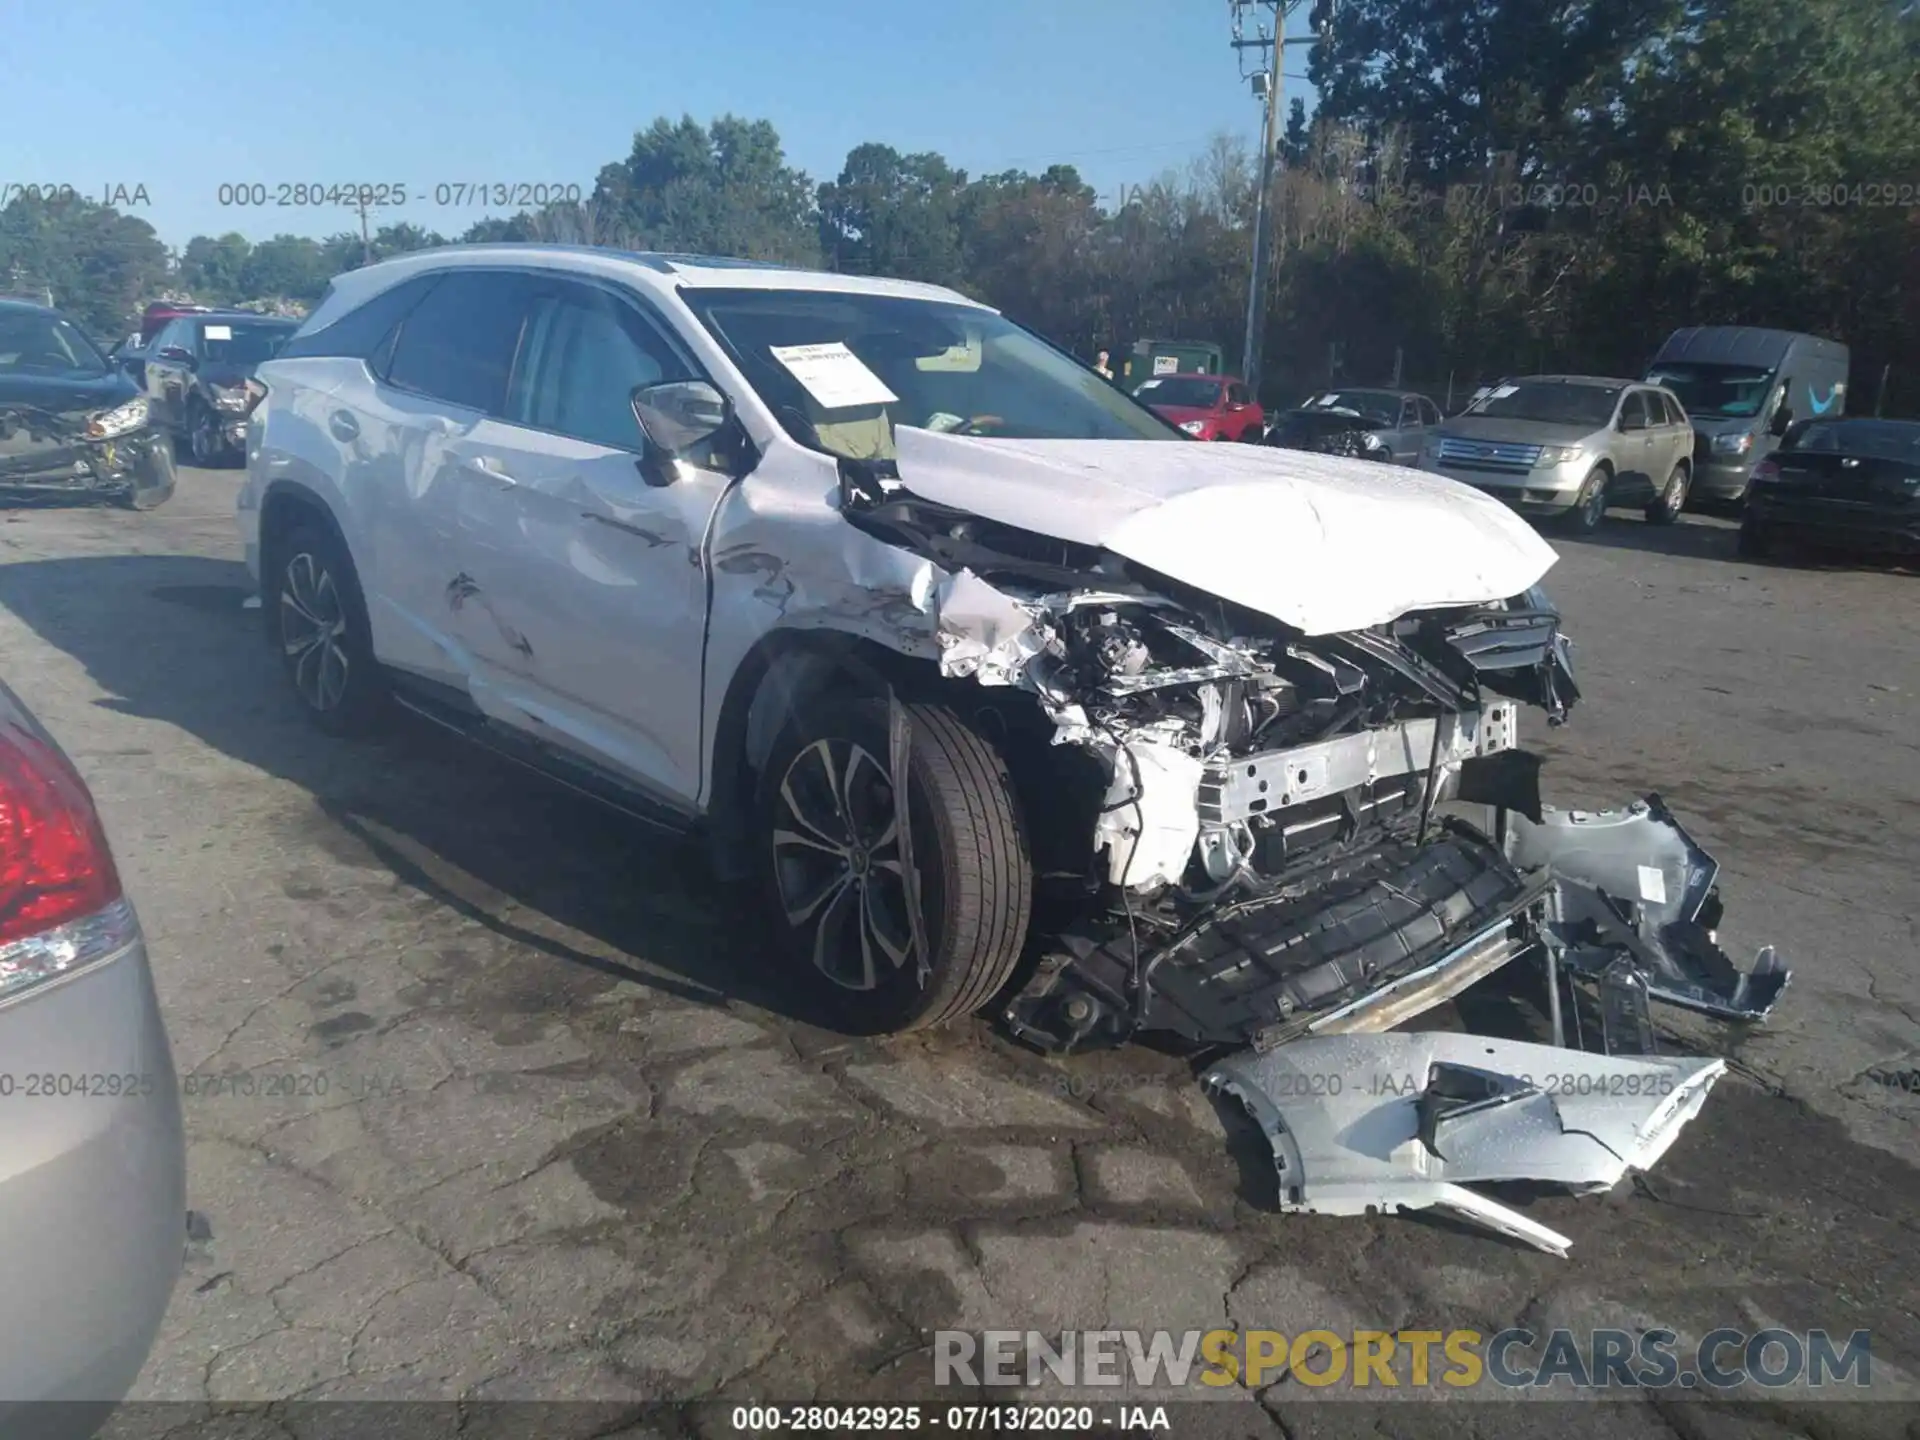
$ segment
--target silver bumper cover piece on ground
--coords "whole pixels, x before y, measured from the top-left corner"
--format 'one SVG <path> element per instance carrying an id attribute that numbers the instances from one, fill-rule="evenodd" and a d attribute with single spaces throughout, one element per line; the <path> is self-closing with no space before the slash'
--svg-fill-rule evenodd
<path id="1" fill-rule="evenodd" d="M 1719 866 L 1679 825 L 1656 793 L 1624 809 L 1593 812 L 1543 809 L 1541 825 L 1511 814 L 1506 848 L 1509 859 L 1524 872 L 1549 871 L 1557 882 L 1541 937 L 1551 964 L 1559 973 L 1592 981 L 1602 993 L 1603 1049 L 1641 1053 L 1648 1048 L 1647 1000 L 1661 1001 L 1726 1020 L 1765 1021 L 1792 977 L 1771 946 L 1760 949 L 1752 969 L 1742 973 L 1716 942 L 1722 907 L 1716 890 Z"/>
<path id="2" fill-rule="evenodd" d="M 1563 1257 L 1572 1241 L 1470 1186 L 1502 1182 L 1547 1183 L 1581 1193 L 1610 1190 L 1630 1171 L 1652 1167 L 1696 1113 L 1726 1066 L 1723 1060 L 1682 1057 L 1622 1058 L 1570 1052 L 1564 1048 L 1458 1033 L 1394 1033 L 1305 1038 L 1265 1053 L 1244 1052 L 1215 1064 L 1202 1083 L 1239 1099 L 1274 1147 L 1282 1211 L 1346 1215 L 1437 1208 Z"/>

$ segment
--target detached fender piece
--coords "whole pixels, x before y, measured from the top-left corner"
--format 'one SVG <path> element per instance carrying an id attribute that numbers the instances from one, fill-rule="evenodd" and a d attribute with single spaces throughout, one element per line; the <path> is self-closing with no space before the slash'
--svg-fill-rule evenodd
<path id="1" fill-rule="evenodd" d="M 1792 976 L 1770 945 L 1760 950 L 1750 971 L 1742 973 L 1716 942 L 1722 908 L 1717 892 L 1718 863 L 1685 832 L 1656 793 L 1624 809 L 1592 812 L 1545 809 L 1539 826 L 1517 814 L 1511 816 L 1507 844 L 1509 857 L 1521 870 L 1549 869 L 1557 881 L 1558 914 L 1548 925 L 1546 938 L 1570 970 L 1597 979 L 1626 950 L 1645 979 L 1648 997 L 1724 1019 L 1755 1022 L 1767 1019 Z"/>
<path id="2" fill-rule="evenodd" d="M 1662 1157 L 1726 1069 L 1724 1060 L 1687 1057 L 1608 1057 L 1543 1045 L 1459 1033 L 1392 1033 L 1306 1038 L 1265 1053 L 1243 1052 L 1216 1063 L 1201 1083 L 1240 1100 L 1275 1150 L 1281 1211 L 1344 1215 L 1436 1208 L 1563 1257 L 1572 1240 L 1469 1187 L 1500 1182 L 1550 1183 L 1584 1194 L 1612 1189 L 1630 1170 L 1647 1170 Z"/>

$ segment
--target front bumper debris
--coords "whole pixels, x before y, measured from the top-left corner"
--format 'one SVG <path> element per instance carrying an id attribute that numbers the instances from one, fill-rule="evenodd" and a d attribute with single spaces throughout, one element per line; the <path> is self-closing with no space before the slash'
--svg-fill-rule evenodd
<path id="1" fill-rule="evenodd" d="M 1456 821 L 1424 842 L 1404 838 L 1341 854 L 1270 892 L 1218 905 L 1174 934 L 1117 935 L 1049 957 L 1004 1016 L 1017 1036 L 1055 1052 L 1124 1039 L 1136 1029 L 1170 1031 L 1205 1045 L 1247 1047 L 1209 1067 L 1202 1083 L 1237 1097 L 1262 1128 L 1276 1155 L 1282 1211 L 1347 1215 L 1435 1207 L 1551 1253 L 1566 1255 L 1569 1239 L 1471 1187 L 1492 1182 L 1550 1183 L 1581 1193 L 1605 1189 L 1658 1161 L 1726 1068 L 1720 1059 L 1659 1055 L 1649 1005 L 1658 1001 L 1732 1023 L 1767 1020 L 1792 976 L 1770 946 L 1743 972 L 1719 946 L 1718 866 L 1653 794 L 1618 811 L 1557 811 L 1536 800 L 1503 811 L 1501 844 Z M 1521 961 L 1539 966 L 1553 1044 L 1537 1044 L 1479 1034 L 1388 1032 Z M 1521 755 L 1511 751 L 1463 759 L 1463 772 Z"/>
<path id="2" fill-rule="evenodd" d="M 1347 1215 L 1435 1208 L 1563 1257 L 1572 1240 L 1471 1186 L 1507 1182 L 1549 1183 L 1581 1194 L 1609 1191 L 1629 1172 L 1650 1169 L 1699 1111 L 1725 1067 L 1724 1060 L 1677 1057 L 1572 1057 L 1562 1048 L 1453 1032 L 1307 1038 L 1265 1054 L 1237 1054 L 1211 1067 L 1202 1083 L 1239 1099 L 1274 1147 L 1281 1211 Z"/>
<path id="3" fill-rule="evenodd" d="M 108 440 L 94 440 L 53 428 L 31 429 L 21 422 L 8 426 L 0 439 L 0 497 L 49 497 L 85 495 L 118 498 L 140 495 L 163 499 L 172 494 L 177 481 L 170 443 L 158 431 L 146 430 Z"/>
<path id="4" fill-rule="evenodd" d="M 1716 941 L 1723 907 L 1717 892 L 1718 863 L 1692 840 L 1655 793 L 1623 810 L 1592 812 L 1546 810 L 1538 826 L 1522 816 L 1512 816 L 1507 853 L 1520 868 L 1554 875 L 1554 893 L 1540 936 L 1552 970 L 1592 982 L 1637 1012 L 1653 999 L 1725 1020 L 1755 1022 L 1766 1020 L 1792 977 L 1771 946 L 1760 950 L 1751 969 L 1743 974 Z M 1610 1052 L 1642 1050 L 1646 1025 L 1636 1017 L 1624 1036 L 1608 1029 L 1601 1047 Z"/>

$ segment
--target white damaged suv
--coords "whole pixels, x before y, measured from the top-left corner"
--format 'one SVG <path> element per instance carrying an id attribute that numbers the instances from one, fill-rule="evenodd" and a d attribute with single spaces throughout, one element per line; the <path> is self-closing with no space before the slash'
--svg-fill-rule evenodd
<path id="1" fill-rule="evenodd" d="M 365 728 L 396 702 L 647 819 L 706 830 L 721 873 L 760 885 L 790 973 L 847 1030 L 873 1033 L 930 1025 L 986 1008 L 1025 1041 L 1058 1052 L 1161 1029 L 1203 1044 L 1259 1044 L 1394 1025 L 1524 954 L 1544 959 L 1558 1024 L 1561 984 L 1606 990 L 1622 1050 L 1647 995 L 1723 1015 L 1764 1016 L 1787 978 L 1768 953 L 1744 974 L 1717 948 L 1713 867 L 1653 798 L 1626 811 L 1567 816 L 1540 806 L 1537 761 L 1516 747 L 1522 705 L 1560 721 L 1577 697 L 1559 618 L 1536 588 L 1555 554 L 1499 501 L 1441 477 L 1288 450 L 1196 444 L 1057 349 L 992 310 L 942 288 L 681 256 L 503 244 L 423 252 L 342 275 L 294 339 L 259 370 L 239 522 L 270 635 L 301 703 L 331 733 Z"/>

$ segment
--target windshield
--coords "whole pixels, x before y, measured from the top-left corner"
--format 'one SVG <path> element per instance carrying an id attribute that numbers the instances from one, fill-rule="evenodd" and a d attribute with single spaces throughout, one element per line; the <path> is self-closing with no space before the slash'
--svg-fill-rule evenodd
<path id="1" fill-rule="evenodd" d="M 293 325 L 238 322 L 211 322 L 202 327 L 202 353 L 205 360 L 214 364 L 255 365 L 272 358 L 297 328 Z"/>
<path id="2" fill-rule="evenodd" d="M 1648 382 L 1665 386 L 1678 395 L 1690 416 L 1713 418 L 1752 418 L 1759 414 L 1774 380 L 1775 371 L 1761 367 L 1689 363 L 1657 365 L 1648 373 Z"/>
<path id="3" fill-rule="evenodd" d="M 972 306 L 903 297 L 830 291 L 692 289 L 681 292 L 690 307 L 736 362 L 756 392 L 798 441 L 857 459 L 892 459 L 895 425 L 1004 438 L 1186 440 L 1175 428 L 1066 355 L 998 314 Z"/>
<path id="4" fill-rule="evenodd" d="M 1149 379 L 1136 388 L 1135 398 L 1147 405 L 1208 409 L 1214 408 L 1220 400 L 1222 385 L 1217 381 L 1195 377 L 1175 376 Z"/>
<path id="5" fill-rule="evenodd" d="M 1281 418 L 1276 428 L 1276 436 L 1281 439 L 1295 439 L 1327 434 L 1333 434 L 1360 428 L 1365 424 L 1365 418 L 1309 407 L 1288 412 Z"/>
<path id="6" fill-rule="evenodd" d="M 1883 459 L 1920 467 L 1920 422 L 1848 419 L 1812 422 L 1800 431 L 1789 447 L 1794 451 L 1814 453 L 1834 453 Z"/>
<path id="7" fill-rule="evenodd" d="M 1499 384 L 1467 410 L 1467 415 L 1560 424 L 1577 424 L 1597 429 L 1611 421 L 1622 387 L 1552 381 L 1518 381 Z"/>
<path id="8" fill-rule="evenodd" d="M 1400 397 L 1384 392 L 1352 391 L 1319 393 L 1308 400 L 1303 408 L 1311 410 L 1350 410 L 1367 419 L 1388 424 L 1397 423 L 1401 410 Z"/>
<path id="9" fill-rule="evenodd" d="M 110 368 L 96 347 L 70 322 L 59 316 L 31 310 L 0 311 L 0 373 L 61 377 L 98 377 Z"/>

